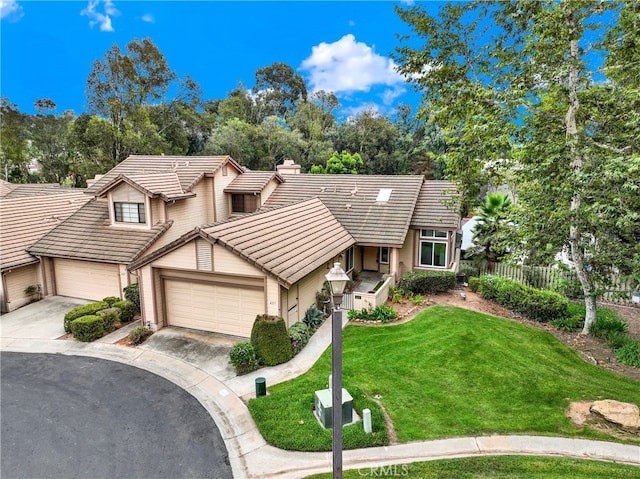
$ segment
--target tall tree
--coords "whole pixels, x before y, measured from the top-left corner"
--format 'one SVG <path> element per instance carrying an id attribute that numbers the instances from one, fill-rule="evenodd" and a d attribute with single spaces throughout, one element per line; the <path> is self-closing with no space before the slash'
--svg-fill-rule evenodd
<path id="1" fill-rule="evenodd" d="M 627 60 L 636 54 L 640 39 L 637 4 L 570 0 L 537 2 L 508 0 L 489 2 L 443 4 L 435 17 L 420 6 L 396 10 L 414 31 L 410 38 L 422 43 L 417 46 L 401 46 L 396 57 L 402 70 L 423 91 L 423 111 L 441 127 L 448 147 L 444 156 L 449 173 L 467 194 L 467 202 L 476 199 L 482 186 L 508 168 L 516 173 L 518 203 L 518 250 L 540 261 L 548 260 L 566 244 L 571 250 L 574 269 L 580 281 L 585 297 L 586 310 L 584 334 L 595 320 L 597 295 L 605 288 L 613 268 L 629 269 L 627 258 L 637 257 L 637 246 L 627 242 L 631 232 L 638 229 L 637 217 L 618 209 L 619 205 L 638 205 L 637 161 L 640 126 L 638 119 L 638 77 Z M 613 256 L 608 248 L 613 242 L 621 248 Z M 604 175 L 618 179 L 613 183 L 603 184 Z M 611 231 L 612 224 L 620 225 L 621 232 Z M 601 58 L 609 58 L 603 68 Z M 610 85 L 602 81 L 608 74 Z M 614 29 L 618 12 L 620 21 Z M 619 192 L 627 191 L 626 199 Z"/>
<path id="2" fill-rule="evenodd" d="M 487 194 L 484 205 L 481 205 L 476 225 L 473 230 L 473 240 L 474 246 L 468 251 L 477 266 L 482 267 L 486 265 L 491 272 L 495 264 L 503 257 L 507 255 L 507 247 L 509 236 L 509 210 L 512 205 L 508 195 L 497 192 Z"/>
<path id="3" fill-rule="evenodd" d="M 8 98 L 3 97 L 0 101 L 0 174 L 8 182 L 22 183 L 28 181 L 28 165 L 29 161 L 28 144 L 28 117 L 19 111 L 17 106 L 9 101 Z"/>
<path id="4" fill-rule="evenodd" d="M 305 81 L 300 74 L 295 72 L 291 66 L 281 62 L 276 62 L 269 66 L 258 69 L 255 74 L 256 80 L 253 91 L 256 96 L 256 100 L 261 110 L 261 120 L 269 116 L 278 116 L 282 118 L 293 114 L 299 101 L 307 102 L 307 90 Z"/>

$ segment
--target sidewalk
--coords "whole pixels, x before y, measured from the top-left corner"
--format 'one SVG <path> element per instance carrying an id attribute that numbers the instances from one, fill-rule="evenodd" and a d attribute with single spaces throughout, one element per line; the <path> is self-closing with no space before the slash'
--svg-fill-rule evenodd
<path id="1" fill-rule="evenodd" d="M 238 479 L 274 477 L 283 478 L 299 478 L 307 475 L 331 470 L 331 452 L 313 453 L 285 451 L 267 445 L 258 430 L 243 400 L 254 395 L 255 377 L 265 377 L 268 387 L 306 372 L 329 345 L 331 338 L 330 322 L 326 321 L 301 353 L 288 363 L 277 367 L 264 368 L 251 374 L 222 381 L 184 360 L 150 350 L 114 345 L 121 335 L 106 337 L 101 342 L 83 343 L 72 341 L 18 337 L 0 337 L 0 351 L 51 353 L 88 356 L 115 361 L 141 368 L 164 377 L 191 393 L 204 406 L 214 419 L 226 444 L 234 477 Z M 543 455 L 582 458 L 620 462 L 640 466 L 640 447 L 591 440 L 536 436 L 483 436 L 426 441 L 383 447 L 343 451 L 343 469 L 367 468 L 435 459 L 483 455 L 510 454 Z"/>

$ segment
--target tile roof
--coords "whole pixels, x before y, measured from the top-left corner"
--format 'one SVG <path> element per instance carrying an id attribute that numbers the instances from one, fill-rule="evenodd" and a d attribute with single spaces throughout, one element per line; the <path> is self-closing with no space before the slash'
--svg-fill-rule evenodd
<path id="1" fill-rule="evenodd" d="M 285 176 L 285 182 L 276 189 L 265 203 L 265 207 L 280 206 L 306 198 L 319 197 L 338 220 L 361 245 L 368 245 L 401 247 L 404 242 L 424 177 L 415 175 L 396 176 L 374 175 L 331 175 L 298 174 Z M 392 189 L 388 201 L 376 201 L 381 189 Z"/>
<path id="2" fill-rule="evenodd" d="M 41 183 L 19 184 L 15 184 L 9 183 L 3 180 L 0 180 L 0 197 L 7 198 L 15 198 L 29 196 L 38 196 L 59 193 L 63 191 L 79 191 L 76 188 L 64 187 L 57 183 Z"/>
<path id="3" fill-rule="evenodd" d="M 162 173 L 175 173 L 183 191 L 187 192 L 206 174 L 212 174 L 221 166 L 226 163 L 232 163 L 240 172 L 243 168 L 228 156 L 172 156 L 132 155 L 125 159 L 88 188 L 86 193 L 95 194 L 120 175 L 132 176 Z"/>
<path id="4" fill-rule="evenodd" d="M 211 239 L 222 244 L 258 267 L 271 273 L 290 286 L 339 254 L 355 243 L 354 239 L 335 217 L 323 202 L 315 198 L 280 208 L 263 211 L 237 219 L 202 228 L 199 230 Z"/>
<path id="5" fill-rule="evenodd" d="M 267 171 L 248 171 L 236 177 L 224 190 L 225 193 L 257 193 L 261 192 L 270 180 L 274 178 L 280 183 L 284 181 L 281 175 L 275 172 Z"/>
<path id="6" fill-rule="evenodd" d="M 422 186 L 416 205 L 411 222 L 411 226 L 417 228 L 434 227 L 445 226 L 455 228 L 459 228 L 460 224 L 460 216 L 455 210 L 455 199 L 458 195 L 455 184 L 445 181 L 425 180 Z"/>
<path id="7" fill-rule="evenodd" d="M 4 270 L 36 262 L 38 259 L 26 252 L 27 248 L 67 218 L 89 200 L 82 190 L 63 189 L 59 188 L 55 194 L 51 190 L 45 194 L 37 196 L 32 195 L 0 198 L 0 268 Z"/>
<path id="8" fill-rule="evenodd" d="M 116 185 L 122 182 L 126 182 L 151 197 L 160 197 L 167 201 L 181 199 L 195 196 L 195 194 L 183 192 L 177 173 L 173 172 L 166 173 L 134 174 L 120 174 L 107 183 L 99 190 L 93 193 L 97 196 L 101 196 Z"/>
<path id="9" fill-rule="evenodd" d="M 170 227 L 172 222 L 156 225 L 149 230 L 143 229 L 112 227 L 109 220 L 108 205 L 106 201 L 93 199 L 67 219 L 29 248 L 29 252 L 36 255 L 68 258 L 110 263 L 127 264 L 133 260 L 142 253 L 165 231 Z"/>

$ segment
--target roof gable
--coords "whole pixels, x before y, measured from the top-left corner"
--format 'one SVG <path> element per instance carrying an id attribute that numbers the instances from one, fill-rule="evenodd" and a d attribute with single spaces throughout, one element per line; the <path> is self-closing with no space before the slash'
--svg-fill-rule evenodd
<path id="1" fill-rule="evenodd" d="M 104 196 L 109 191 L 113 190 L 123 183 L 128 184 L 142 193 L 150 197 L 159 197 L 167 202 L 192 197 L 196 194 L 183 192 L 177 173 L 173 172 L 166 172 L 167 173 L 133 174 L 120 174 L 107 183 L 99 190 L 93 194 L 98 197 Z"/>
<path id="2" fill-rule="evenodd" d="M 237 176 L 224 190 L 224 193 L 260 193 L 266 186 L 269 182 L 273 180 L 280 184 L 284 182 L 284 180 L 281 175 L 275 172 L 265 171 L 247 171 Z"/>
<path id="3" fill-rule="evenodd" d="M 411 226 L 417 228 L 440 227 L 447 227 L 457 229 L 460 225 L 460 216 L 456 210 L 456 198 L 459 197 L 455 184 L 446 181 L 426 180 L 422 186 L 411 222 Z"/>

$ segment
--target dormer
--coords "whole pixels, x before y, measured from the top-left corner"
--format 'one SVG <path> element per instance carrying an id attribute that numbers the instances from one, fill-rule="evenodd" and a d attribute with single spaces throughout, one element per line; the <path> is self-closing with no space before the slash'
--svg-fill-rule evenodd
<path id="1" fill-rule="evenodd" d="M 256 211 L 265 203 L 271 194 L 284 180 L 281 175 L 275 172 L 255 171 L 247 171 L 237 176 L 224 190 L 227 197 L 230 216 L 242 215 Z"/>
<path id="2" fill-rule="evenodd" d="M 173 172 L 164 173 L 138 174 L 128 175 L 120 174 L 95 193 L 96 197 L 107 199 L 109 206 L 109 216 L 111 226 L 117 227 L 150 229 L 154 224 L 163 223 L 167 220 L 165 205 L 167 203 L 194 197 L 194 193 L 183 191 L 177 174 Z"/>

